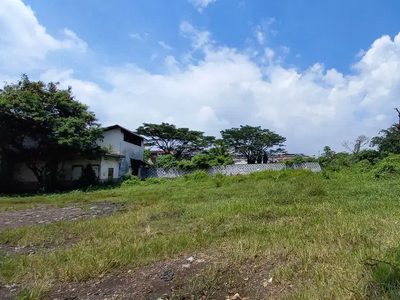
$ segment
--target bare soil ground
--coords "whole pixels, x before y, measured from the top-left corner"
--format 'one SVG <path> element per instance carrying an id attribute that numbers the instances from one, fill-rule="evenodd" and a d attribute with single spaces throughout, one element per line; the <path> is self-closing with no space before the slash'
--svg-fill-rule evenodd
<path id="1" fill-rule="evenodd" d="M 201 255 L 196 255 L 192 263 L 183 257 L 178 259 L 151 264 L 147 267 L 134 270 L 128 270 L 111 273 L 101 278 L 84 282 L 58 286 L 46 299 L 124 299 L 137 299 L 150 300 L 163 299 L 167 300 L 178 299 L 192 300 L 207 299 L 234 299 L 238 300 L 263 299 L 271 299 L 291 290 L 291 285 L 275 284 L 270 273 L 279 262 L 267 262 L 256 259 L 244 262 L 242 266 L 235 266 L 221 265 L 220 257 Z"/>
<path id="2" fill-rule="evenodd" d="M 15 211 L 11 212 L 0 212 L 0 229 L 11 228 L 40 224 L 46 224 L 68 220 L 80 220 L 106 216 L 110 216 L 123 209 L 125 205 L 123 203 L 97 202 L 87 209 L 78 206 L 74 206 L 59 208 L 49 208 L 43 205 L 33 209 Z"/>

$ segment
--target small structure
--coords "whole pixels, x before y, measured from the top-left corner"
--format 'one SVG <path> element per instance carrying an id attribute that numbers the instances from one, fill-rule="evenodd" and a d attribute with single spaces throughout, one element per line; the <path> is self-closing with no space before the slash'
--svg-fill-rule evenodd
<path id="1" fill-rule="evenodd" d="M 98 145 L 107 149 L 107 153 L 95 157 L 87 158 L 78 156 L 73 159 L 64 161 L 60 164 L 59 181 L 58 187 L 67 189 L 74 186 L 76 181 L 80 179 L 84 169 L 87 165 L 91 166 L 99 181 L 115 181 L 120 180 L 125 173 L 130 173 L 139 176 L 143 165 L 146 165 L 143 161 L 144 143 L 144 138 L 132 131 L 118 125 L 115 125 L 104 128 L 103 139 L 98 141 Z M 14 190 L 20 191 L 31 190 L 36 190 L 38 186 L 37 179 L 29 168 L 22 162 L 14 160 L 11 175 L 16 186 Z"/>

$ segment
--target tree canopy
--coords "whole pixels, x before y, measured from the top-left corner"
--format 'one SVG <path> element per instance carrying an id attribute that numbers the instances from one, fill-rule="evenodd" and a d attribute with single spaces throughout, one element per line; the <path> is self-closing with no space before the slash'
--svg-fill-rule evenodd
<path id="1" fill-rule="evenodd" d="M 180 158 L 187 152 L 204 149 L 212 144 L 215 138 L 211 136 L 205 136 L 203 132 L 190 130 L 187 128 L 177 128 L 174 124 L 165 123 L 157 124 L 145 123 L 137 129 L 137 133 L 146 137 L 146 145 L 150 147 L 155 147 L 163 151 L 167 154 L 173 154 L 175 157 Z"/>
<path id="2" fill-rule="evenodd" d="M 253 164 L 260 161 L 264 155 L 265 159 L 269 153 L 281 152 L 285 149 L 282 148 L 286 138 L 268 129 L 262 129 L 260 126 L 254 127 L 246 125 L 239 128 L 232 128 L 221 131 L 222 137 L 226 144 L 230 147 L 237 153 L 239 153 L 246 157 L 249 164 Z"/>
<path id="3" fill-rule="evenodd" d="M 380 136 L 375 136 L 377 137 L 372 138 L 371 143 L 372 146 L 376 146 L 377 147 L 379 152 L 380 152 L 384 155 L 388 155 L 390 153 L 396 154 L 400 154 L 400 129 L 399 124 L 393 124 L 392 126 L 387 129 L 381 130 L 380 132 Z"/>
<path id="4" fill-rule="evenodd" d="M 23 161 L 36 177 L 42 189 L 50 187 L 50 183 L 56 179 L 59 166 L 61 162 L 78 154 L 83 155 L 90 155 L 99 150 L 96 142 L 101 136 L 101 130 L 94 113 L 90 112 L 87 106 L 74 99 L 71 88 L 64 90 L 58 89 L 57 84 L 53 83 L 46 84 L 40 81 L 36 82 L 30 81 L 27 75 L 23 75 L 20 81 L 14 84 L 6 84 L 0 92 L 0 130 L 1 148 L 7 151 L 11 150 L 19 159 Z"/>

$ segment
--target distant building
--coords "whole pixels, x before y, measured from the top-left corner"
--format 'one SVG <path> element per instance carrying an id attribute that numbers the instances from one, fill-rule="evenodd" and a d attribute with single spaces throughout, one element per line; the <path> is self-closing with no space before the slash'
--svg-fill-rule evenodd
<path id="1" fill-rule="evenodd" d="M 108 153 L 89 158 L 81 156 L 77 156 L 73 159 L 69 159 L 62 162 L 59 167 L 60 169 L 58 182 L 60 186 L 66 188 L 74 186 L 74 182 L 80 179 L 84 169 L 87 165 L 91 166 L 99 181 L 104 181 L 119 180 L 126 173 L 130 173 L 134 175 L 140 175 L 141 166 L 145 164 L 143 161 L 144 143 L 144 138 L 134 132 L 122 127 L 118 125 L 115 125 L 104 128 L 103 139 L 98 141 L 98 145 L 108 149 Z M 14 190 L 18 191 L 29 190 L 35 190 L 38 186 L 38 182 L 32 171 L 28 168 L 24 162 L 20 161 L 16 155 L 9 150 L 7 162 L 7 175 L 15 185 Z M 0 171 L 6 171 L 1 166 Z M 42 166 L 45 161 L 41 162 Z M 6 164 L 2 164 L 4 168 Z M 4 152 L 2 157 L 5 157 Z"/>

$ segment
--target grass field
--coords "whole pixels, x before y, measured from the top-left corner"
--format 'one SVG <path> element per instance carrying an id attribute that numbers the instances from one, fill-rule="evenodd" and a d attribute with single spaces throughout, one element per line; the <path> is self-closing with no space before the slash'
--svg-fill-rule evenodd
<path id="1" fill-rule="evenodd" d="M 73 237 L 75 243 L 69 248 L 48 252 L 38 252 L 32 255 L 18 255 L 0 254 L 0 284 L 24 283 L 25 288 L 20 293 L 20 298 L 31 299 L 42 297 L 51 291 L 52 286 L 59 283 L 76 282 L 98 277 L 117 269 L 141 268 L 153 262 L 172 259 L 180 254 L 203 253 L 214 256 L 217 263 L 207 268 L 201 277 L 189 278 L 184 293 L 200 294 L 206 290 L 209 299 L 221 299 L 220 280 L 229 274 L 229 292 L 243 284 L 243 278 L 231 270 L 244 270 L 253 263 L 274 262 L 274 267 L 271 271 L 272 282 L 268 299 L 400 299 L 399 281 L 400 275 L 397 265 L 400 261 L 399 239 L 400 227 L 400 186 L 397 180 L 376 180 L 365 174 L 336 173 L 316 174 L 306 171 L 266 171 L 243 176 L 189 177 L 172 180 L 156 180 L 136 185 L 128 185 L 115 189 L 18 198 L 8 197 L 0 198 L 0 212 L 29 208 L 42 204 L 53 207 L 102 201 L 127 202 L 126 210 L 111 217 L 79 221 L 65 221 L 52 224 L 0 230 L 0 243 L 16 246 L 56 244 L 61 245 Z M 178 300 L 186 297 L 178 292 L 174 295 Z"/>

